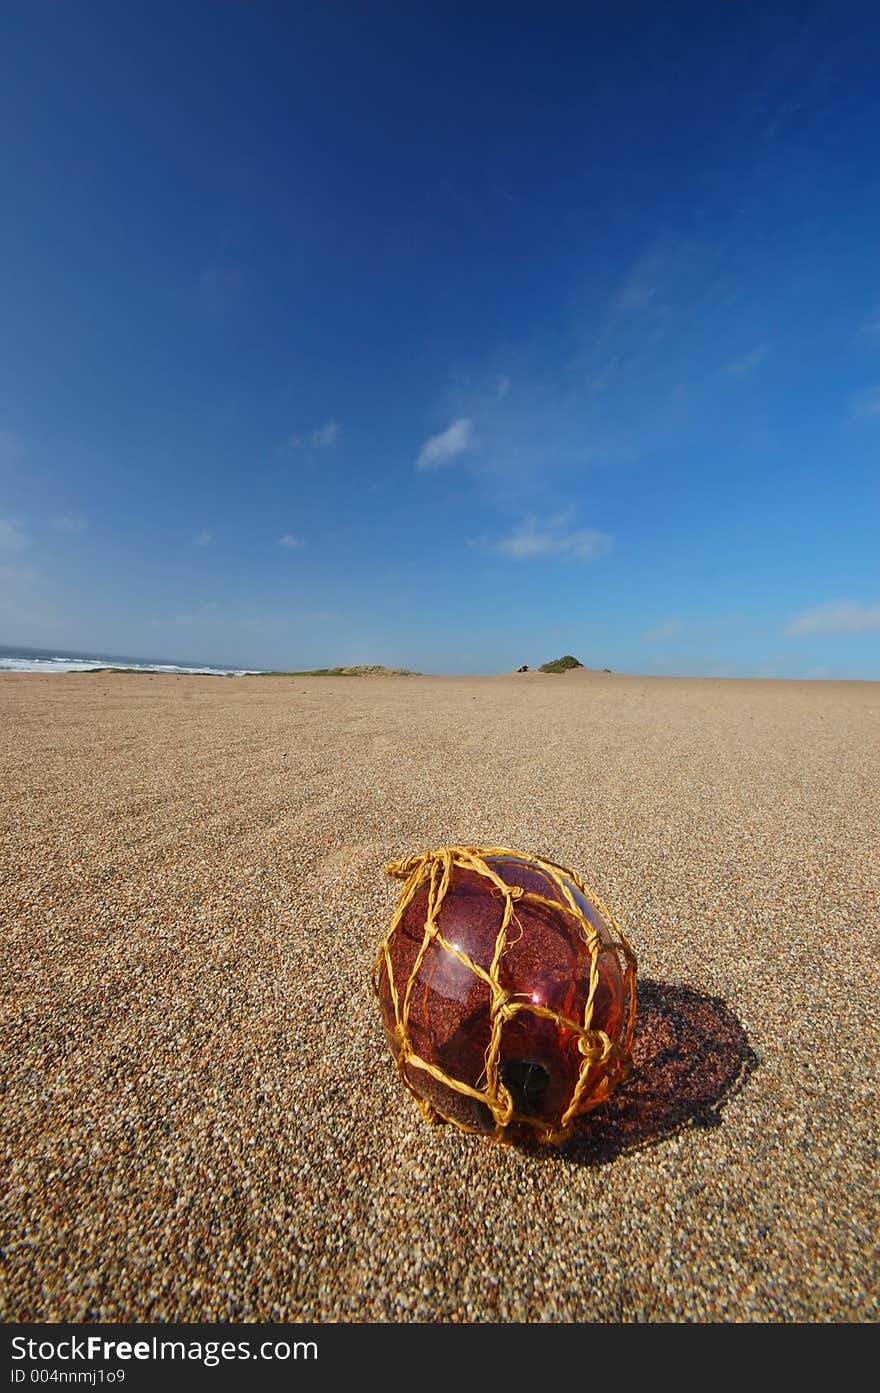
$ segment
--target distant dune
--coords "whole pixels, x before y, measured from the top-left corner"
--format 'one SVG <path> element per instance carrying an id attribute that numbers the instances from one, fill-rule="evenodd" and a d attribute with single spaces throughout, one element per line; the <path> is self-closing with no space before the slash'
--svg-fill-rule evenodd
<path id="1" fill-rule="evenodd" d="M 566 655 L 541 665 L 539 670 L 544 672 L 553 673 L 560 673 L 572 669 L 583 668 L 584 665 L 577 659 L 569 654 Z"/>
<path id="2" fill-rule="evenodd" d="M 542 664 L 534 669 L 525 664 L 516 670 L 516 674 L 547 674 L 582 673 L 591 674 L 600 672 L 605 673 L 610 673 L 611 669 L 605 668 L 600 669 L 586 667 L 581 661 L 569 654 L 567 654 L 559 658 Z"/>

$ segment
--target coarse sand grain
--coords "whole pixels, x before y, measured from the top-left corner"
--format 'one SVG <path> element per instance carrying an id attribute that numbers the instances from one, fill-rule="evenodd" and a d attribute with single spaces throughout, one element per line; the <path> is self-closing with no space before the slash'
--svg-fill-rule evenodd
<path id="1" fill-rule="evenodd" d="M 878 927 L 880 912 L 880 683 L 653 678 L 584 672 L 538 677 L 188 677 L 104 673 L 0 676 L 0 927 L 3 931 L 0 1318 L 7 1322 L 876 1322 L 877 1316 Z M 370 982 L 371 964 L 400 892 L 384 864 L 430 847 L 464 843 L 507 846 L 572 867 L 612 910 L 638 955 L 639 1002 L 632 1077 L 559 1148 L 511 1147 L 425 1121 L 395 1072 Z"/>

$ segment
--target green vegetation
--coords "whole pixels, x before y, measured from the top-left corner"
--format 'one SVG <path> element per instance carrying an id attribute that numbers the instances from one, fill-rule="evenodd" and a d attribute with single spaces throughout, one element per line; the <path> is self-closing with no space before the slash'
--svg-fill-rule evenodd
<path id="1" fill-rule="evenodd" d="M 310 670 L 276 670 L 251 674 L 257 676 L 345 676 L 354 675 L 351 671 L 341 668 L 325 668 Z"/>
<path id="2" fill-rule="evenodd" d="M 539 671 L 549 673 L 559 673 L 570 669 L 583 667 L 582 663 L 571 655 L 564 655 L 564 656 L 540 666 Z"/>
<path id="3" fill-rule="evenodd" d="M 403 668 L 391 668 L 380 665 L 357 665 L 353 666 L 290 671 L 272 671 L 252 674 L 258 676 L 368 676 L 372 675 L 387 676 L 418 676 L 422 674 Z"/>

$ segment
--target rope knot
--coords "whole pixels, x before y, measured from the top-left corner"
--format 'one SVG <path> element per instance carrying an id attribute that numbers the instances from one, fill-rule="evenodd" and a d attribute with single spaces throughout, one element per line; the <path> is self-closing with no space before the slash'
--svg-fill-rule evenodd
<path id="1" fill-rule="evenodd" d="M 591 1064 L 606 1063 L 616 1048 L 606 1033 L 602 1031 L 589 1031 L 586 1036 L 582 1036 L 578 1043 L 578 1051 L 589 1060 Z"/>
<path id="2" fill-rule="evenodd" d="M 499 989 L 494 996 L 491 1007 L 492 1018 L 506 1023 L 513 1019 L 518 1013 L 520 1009 L 513 995 L 506 990 Z"/>

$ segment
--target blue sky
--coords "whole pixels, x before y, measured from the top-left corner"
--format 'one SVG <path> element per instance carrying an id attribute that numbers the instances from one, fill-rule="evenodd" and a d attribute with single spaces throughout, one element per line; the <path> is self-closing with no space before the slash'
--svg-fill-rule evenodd
<path id="1" fill-rule="evenodd" d="M 880 11 L 843 5 L 301 3 L 51 5 L 34 0 L 4 8 L 0 90 L 0 642 L 287 669 L 373 661 L 438 673 L 497 673 L 571 652 L 587 665 L 624 672 L 880 679 L 880 85 L 876 80 Z"/>

